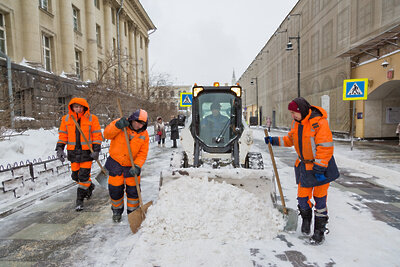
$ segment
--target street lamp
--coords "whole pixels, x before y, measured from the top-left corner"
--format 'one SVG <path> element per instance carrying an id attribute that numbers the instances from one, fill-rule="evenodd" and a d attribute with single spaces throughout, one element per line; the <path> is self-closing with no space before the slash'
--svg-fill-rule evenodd
<path id="1" fill-rule="evenodd" d="M 250 79 L 252 79 L 251 84 L 253 85 L 254 82 L 252 81 L 255 80 L 256 90 L 256 105 L 257 121 L 257 125 L 260 125 L 259 115 L 258 104 L 258 81 L 257 77 L 253 78 Z"/>
<path id="2" fill-rule="evenodd" d="M 287 44 L 286 50 L 288 51 L 292 51 L 293 49 L 293 45 L 291 41 L 292 40 L 297 40 L 298 59 L 298 86 L 297 90 L 298 96 L 299 98 L 301 94 L 300 93 L 300 36 L 298 32 L 298 35 L 293 37 L 289 37 L 289 42 Z"/>

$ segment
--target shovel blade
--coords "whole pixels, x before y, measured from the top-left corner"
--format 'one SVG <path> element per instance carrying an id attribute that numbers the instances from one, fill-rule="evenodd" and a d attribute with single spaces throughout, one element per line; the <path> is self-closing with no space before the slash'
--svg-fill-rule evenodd
<path id="1" fill-rule="evenodd" d="M 95 178 L 95 179 L 99 184 L 101 187 L 106 188 L 108 187 L 108 174 L 106 174 L 102 171 L 100 171 Z"/>
<path id="2" fill-rule="evenodd" d="M 142 206 L 142 208 L 139 208 L 132 212 L 128 215 L 128 219 L 132 233 L 134 233 L 135 234 L 138 230 L 140 228 L 141 224 L 145 218 L 145 214 L 146 214 L 148 208 L 153 204 L 152 201 L 150 201 Z"/>
<path id="3" fill-rule="evenodd" d="M 296 231 L 297 227 L 298 217 L 298 213 L 296 210 L 289 208 L 286 207 L 287 213 L 288 214 L 285 214 L 282 206 L 280 205 L 276 205 L 275 207 L 283 214 L 286 221 L 286 224 L 283 231 L 288 232 Z"/>

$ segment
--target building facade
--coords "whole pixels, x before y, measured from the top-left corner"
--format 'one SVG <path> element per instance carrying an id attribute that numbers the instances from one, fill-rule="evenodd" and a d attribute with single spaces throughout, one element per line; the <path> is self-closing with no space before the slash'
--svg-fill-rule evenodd
<path id="1" fill-rule="evenodd" d="M 16 63 L 21 63 L 59 75 L 71 76 L 83 81 L 96 81 L 104 69 L 104 63 L 117 56 L 119 60 L 113 71 L 118 77 L 129 78 L 130 82 L 128 89 L 135 93 L 145 93 L 144 87 L 148 82 L 148 55 L 149 31 L 155 30 L 155 26 L 138 0 L 61 0 L 0 0 L 0 51 L 7 55 Z M 119 71 L 122 64 L 124 64 L 123 72 Z"/>
<path id="2" fill-rule="evenodd" d="M 352 108 L 356 108 L 355 115 L 356 136 L 361 138 L 390 137 L 395 135 L 395 127 L 400 120 L 400 81 L 399 74 L 400 0 L 300 0 L 282 22 L 280 26 L 257 55 L 238 81 L 244 88 L 244 101 L 246 108 L 246 118 L 259 115 L 261 124 L 265 123 L 266 117 L 271 117 L 275 127 L 290 127 L 291 118 L 287 111 L 287 106 L 290 101 L 299 95 L 305 98 L 313 105 L 321 106 L 327 111 L 331 129 L 336 132 L 349 133 L 353 123 Z M 343 80 L 358 78 L 369 78 L 368 100 L 343 101 Z M 385 59 L 389 64 L 384 68 L 382 64 Z M 289 40 L 293 49 L 287 50 Z"/>

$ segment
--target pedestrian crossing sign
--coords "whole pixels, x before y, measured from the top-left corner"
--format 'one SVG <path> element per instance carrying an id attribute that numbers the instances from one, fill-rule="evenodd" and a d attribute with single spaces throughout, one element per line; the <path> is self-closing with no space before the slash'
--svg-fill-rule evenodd
<path id="1" fill-rule="evenodd" d="M 183 107 L 188 107 L 192 106 L 192 93 L 190 93 L 182 92 L 180 95 L 180 106 Z"/>
<path id="2" fill-rule="evenodd" d="M 361 79 L 350 79 L 344 80 L 343 87 L 343 100 L 366 100 L 367 98 L 368 78 L 365 78 Z"/>

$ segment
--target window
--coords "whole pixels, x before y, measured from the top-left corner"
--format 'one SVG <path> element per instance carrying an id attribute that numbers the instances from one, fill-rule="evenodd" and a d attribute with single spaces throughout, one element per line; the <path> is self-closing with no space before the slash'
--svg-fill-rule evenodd
<path id="1" fill-rule="evenodd" d="M 143 49 L 143 39 L 141 35 L 140 38 L 140 48 Z"/>
<path id="2" fill-rule="evenodd" d="M 115 26 L 115 19 L 116 21 L 115 14 L 115 9 L 113 8 L 111 8 L 111 16 L 112 22 Z"/>
<path id="3" fill-rule="evenodd" d="M 51 37 L 44 35 L 42 37 L 43 54 L 44 64 L 45 70 L 51 72 L 51 64 L 52 66 L 51 57 Z"/>
<path id="4" fill-rule="evenodd" d="M 116 55 L 116 51 L 117 53 L 116 49 L 117 51 L 116 46 L 116 40 L 117 39 L 113 38 L 113 53 L 115 57 Z"/>
<path id="5" fill-rule="evenodd" d="M 332 20 L 326 24 L 323 28 L 322 35 L 322 58 L 325 58 L 331 55 L 333 51 L 333 22 Z"/>
<path id="6" fill-rule="evenodd" d="M 78 9 L 74 6 L 72 6 L 73 14 L 73 20 L 74 30 L 76 31 L 80 31 L 80 13 L 79 9 Z"/>
<path id="7" fill-rule="evenodd" d="M 101 46 L 101 29 L 99 25 L 97 23 L 96 25 L 96 37 L 97 45 L 100 46 Z"/>
<path id="8" fill-rule="evenodd" d="M 349 8 L 346 8 L 340 12 L 337 18 L 337 35 L 338 45 L 341 46 L 345 44 L 346 39 L 349 35 L 349 27 L 350 29 L 349 20 Z"/>
<path id="9" fill-rule="evenodd" d="M 100 0 L 94 0 L 94 4 L 96 8 L 97 7 L 99 10 L 100 8 Z"/>
<path id="10" fill-rule="evenodd" d="M 5 54 L 7 53 L 6 33 L 5 23 L 4 20 L 4 14 L 0 13 L 0 51 Z"/>
<path id="11" fill-rule="evenodd" d="M 81 54 L 82 55 L 80 51 L 79 50 L 75 50 L 75 70 L 76 76 L 80 79 L 82 78 L 81 74 L 82 68 L 82 63 L 81 58 L 82 58 Z"/>
<path id="12" fill-rule="evenodd" d="M 124 22 L 124 33 L 126 37 L 127 35 L 127 22 Z"/>
<path id="13" fill-rule="evenodd" d="M 103 72 L 103 66 L 101 61 L 98 61 L 98 80 L 100 78 Z"/>
<path id="14" fill-rule="evenodd" d="M 143 58 L 140 58 L 140 69 L 143 73 L 144 71 L 144 62 Z"/>
<path id="15" fill-rule="evenodd" d="M 48 11 L 49 11 L 49 0 L 39 0 L 39 6 L 40 8 L 45 10 Z"/>

